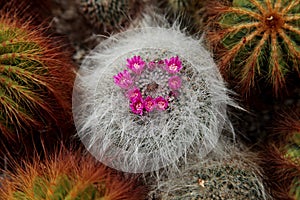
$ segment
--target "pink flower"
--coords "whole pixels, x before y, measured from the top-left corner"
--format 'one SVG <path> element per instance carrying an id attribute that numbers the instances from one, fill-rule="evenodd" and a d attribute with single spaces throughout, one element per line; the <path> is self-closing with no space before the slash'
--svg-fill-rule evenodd
<path id="1" fill-rule="evenodd" d="M 169 73 L 173 74 L 179 72 L 182 68 L 182 64 L 178 56 L 174 57 L 171 57 L 170 60 L 166 59 L 165 60 L 166 68 L 165 68 Z"/>
<path id="2" fill-rule="evenodd" d="M 155 100 L 150 96 L 149 96 L 145 98 L 144 103 L 144 107 L 147 112 L 150 112 L 155 108 L 156 104 Z"/>
<path id="3" fill-rule="evenodd" d="M 128 89 L 133 83 L 133 79 L 132 79 L 130 74 L 127 70 L 123 70 L 125 71 L 119 73 L 113 77 L 114 79 L 114 83 L 120 87 L 126 89 Z"/>
<path id="4" fill-rule="evenodd" d="M 166 110 L 168 106 L 168 101 L 164 98 L 160 96 L 156 98 L 155 101 L 157 106 L 155 107 L 159 110 Z"/>
<path id="5" fill-rule="evenodd" d="M 131 89 L 127 92 L 127 96 L 131 101 L 136 98 L 142 98 L 142 96 L 140 91 L 137 87 L 133 87 L 135 88 Z"/>
<path id="6" fill-rule="evenodd" d="M 133 99 L 132 98 L 132 102 L 130 104 L 131 111 L 136 114 L 143 115 L 144 103 L 143 99 L 138 97 Z"/>
<path id="7" fill-rule="evenodd" d="M 142 70 L 143 71 L 145 64 L 145 63 L 141 58 L 140 56 L 134 56 L 133 58 L 129 59 L 127 59 L 127 67 L 133 71 L 133 72 L 137 74 L 141 74 Z"/>
<path id="8" fill-rule="evenodd" d="M 148 64 L 148 69 L 153 70 L 156 68 L 156 63 L 154 61 L 150 61 Z"/>
<path id="9" fill-rule="evenodd" d="M 178 76 L 171 76 L 173 77 L 169 78 L 168 83 L 170 89 L 173 90 L 178 90 L 181 86 L 182 82 L 180 77 Z"/>

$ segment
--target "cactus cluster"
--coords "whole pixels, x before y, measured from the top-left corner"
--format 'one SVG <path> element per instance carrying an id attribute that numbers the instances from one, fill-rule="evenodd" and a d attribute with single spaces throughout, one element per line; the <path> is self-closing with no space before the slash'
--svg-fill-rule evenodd
<path id="1" fill-rule="evenodd" d="M 31 25 L 31 22 L 19 17 L 15 11 L 7 11 L 4 7 L 0 12 L 0 92 L 0 129 L 1 135 L 8 139 L 17 139 L 23 134 L 44 130 L 52 124 L 59 124 L 59 120 L 65 117 L 70 118 L 71 100 L 71 94 L 74 75 L 73 68 L 70 62 L 64 57 L 68 53 L 63 53 L 58 43 L 45 34 L 42 27 L 35 27 Z"/>
<path id="2" fill-rule="evenodd" d="M 209 12 L 215 16 L 215 20 L 210 24 L 210 29 L 207 33 L 207 38 L 218 59 L 220 68 L 224 75 L 229 77 L 228 79 L 238 82 L 238 90 L 244 95 L 248 95 L 254 87 L 258 86 L 260 82 L 271 84 L 276 97 L 285 89 L 288 74 L 295 73 L 299 75 L 300 64 L 299 60 L 300 54 L 299 44 L 300 40 L 300 18 L 299 14 L 300 10 L 300 5 L 299 0 L 234 0 L 228 5 L 224 5 L 218 2 L 210 4 Z"/>
<path id="3" fill-rule="evenodd" d="M 84 16 L 91 25 L 97 29 L 106 31 L 110 31 L 116 29 L 116 27 L 121 28 L 127 25 L 129 21 L 133 19 L 139 15 L 139 6 L 141 6 L 141 2 L 136 0 L 80 0 L 79 7 Z"/>
<path id="4" fill-rule="evenodd" d="M 61 200 L 65 199 L 74 200 L 124 200 L 122 199 L 135 200 L 144 199 L 146 189 L 142 186 L 138 186 L 136 180 L 131 178 L 126 179 L 119 174 L 114 172 L 110 169 L 94 160 L 91 156 L 82 154 L 80 151 L 73 151 L 62 150 L 61 152 L 51 155 L 44 160 L 36 158 L 31 162 L 25 161 L 21 164 L 14 164 L 14 172 L 6 172 L 5 179 L 1 181 L 2 185 L 0 188 L 0 200 L 37 200 L 46 199 Z"/>

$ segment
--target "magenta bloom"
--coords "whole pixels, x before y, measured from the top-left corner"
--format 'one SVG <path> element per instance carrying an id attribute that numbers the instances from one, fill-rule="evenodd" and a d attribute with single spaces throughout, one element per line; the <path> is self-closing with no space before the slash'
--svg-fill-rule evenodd
<path id="1" fill-rule="evenodd" d="M 136 98 L 142 98 L 142 96 L 140 91 L 137 87 L 133 87 L 135 88 L 131 89 L 127 92 L 127 96 L 131 101 Z"/>
<path id="2" fill-rule="evenodd" d="M 169 73 L 173 74 L 179 72 L 182 68 L 182 64 L 178 56 L 174 57 L 171 57 L 170 60 L 166 59 L 165 60 L 166 68 L 165 68 Z"/>
<path id="3" fill-rule="evenodd" d="M 149 96 L 145 98 L 144 101 L 144 107 L 147 112 L 151 112 L 156 106 L 156 101 L 150 96 Z"/>
<path id="4" fill-rule="evenodd" d="M 151 70 L 154 70 L 156 67 L 156 63 L 154 61 L 150 61 L 148 64 L 148 68 Z"/>
<path id="5" fill-rule="evenodd" d="M 141 58 L 140 56 L 134 56 L 133 58 L 129 59 L 127 59 L 127 67 L 135 73 L 137 74 L 141 74 L 142 70 L 143 71 L 145 64 L 145 63 Z"/>
<path id="6" fill-rule="evenodd" d="M 170 89 L 174 90 L 178 90 L 181 86 L 182 82 L 180 77 L 178 76 L 171 76 L 173 77 L 169 78 L 168 83 Z"/>
<path id="7" fill-rule="evenodd" d="M 130 104 L 131 111 L 136 114 L 143 115 L 144 103 L 143 99 L 141 98 L 134 98 Z"/>
<path id="8" fill-rule="evenodd" d="M 123 70 L 125 71 L 119 73 L 113 77 L 114 79 L 114 83 L 120 87 L 126 89 L 128 89 L 133 83 L 133 79 L 132 79 L 130 74 L 127 70 Z"/>
<path id="9" fill-rule="evenodd" d="M 156 98 L 155 101 L 157 106 L 155 107 L 159 110 L 166 110 L 168 106 L 168 101 L 164 98 L 160 96 Z"/>

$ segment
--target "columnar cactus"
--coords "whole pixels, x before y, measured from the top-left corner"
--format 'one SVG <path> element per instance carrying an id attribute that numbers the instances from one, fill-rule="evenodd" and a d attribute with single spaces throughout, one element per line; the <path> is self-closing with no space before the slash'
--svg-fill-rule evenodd
<path id="1" fill-rule="evenodd" d="M 262 79 L 272 85 L 275 96 L 278 96 L 281 90 L 285 87 L 287 74 L 294 72 L 300 75 L 300 64 L 299 60 L 300 54 L 299 44 L 300 38 L 300 32 L 299 28 L 300 24 L 300 5 L 299 0 L 234 0 L 230 5 L 223 5 L 219 3 L 214 3 L 210 4 L 210 12 L 215 14 L 216 17 L 211 24 L 211 30 L 207 32 L 207 38 L 210 42 L 210 44 L 215 51 L 219 62 L 219 66 L 223 74 L 229 76 L 239 82 L 238 87 L 241 93 L 247 95 L 256 84 Z"/>
<path id="2" fill-rule="evenodd" d="M 33 162 L 24 161 L 23 164 L 18 164 L 14 165 L 14 172 L 5 172 L 5 180 L 1 180 L 0 195 L 0 200 L 36 200 L 47 199 L 60 200 L 65 199 L 74 200 L 76 199 L 81 200 L 124 200 L 122 199 L 135 200 L 144 199 L 146 189 L 142 186 L 138 186 L 136 180 L 132 178 L 126 179 L 99 163 L 90 156 L 84 155 L 80 151 L 74 152 L 69 152 L 64 150 L 56 154 L 51 155 L 43 161 L 37 158 L 33 160 Z"/>
<path id="3" fill-rule="evenodd" d="M 113 30 L 117 27 L 120 28 L 128 25 L 129 21 L 137 17 L 140 13 L 139 8 L 142 4 L 141 1 L 133 0 L 80 0 L 79 7 L 85 17 L 89 22 L 93 26 L 97 29 L 100 29 L 105 31 L 109 31 Z"/>
<path id="4" fill-rule="evenodd" d="M 59 123 L 61 119 L 71 119 L 71 94 L 74 76 L 75 76 L 71 62 L 66 59 L 67 53 L 63 52 L 59 46 L 54 46 L 60 44 L 50 37 L 45 35 L 41 27 L 32 27 L 31 22 L 19 18 L 16 11 L 11 10 L 7 12 L 5 7 L 0 12 L 0 92 L 0 127 L 1 137 L 3 136 L 7 139 L 15 139 L 27 133 L 44 130 L 52 124 Z"/>
<path id="5" fill-rule="evenodd" d="M 199 157 L 204 157 L 210 150 L 214 148 L 223 129 L 228 123 L 226 112 L 227 104 L 234 105 L 215 65 L 208 51 L 199 45 L 200 41 L 191 38 L 176 29 L 157 28 L 144 28 L 128 31 L 112 37 L 95 48 L 82 64 L 75 82 L 75 87 L 73 95 L 73 112 L 78 135 L 88 150 L 98 159 L 105 164 L 116 169 L 128 172 L 140 173 L 154 171 L 167 166 L 176 166 L 177 160 L 185 157 L 189 154 Z"/>
<path id="6" fill-rule="evenodd" d="M 170 200 L 193 199 L 217 199 L 221 200 L 230 199 L 249 199 L 258 200 L 268 199 L 268 194 L 263 184 L 262 175 L 259 168 L 255 163 L 255 153 L 242 151 L 239 149 L 231 147 L 229 154 L 226 155 L 210 154 L 210 160 L 204 161 L 193 161 L 178 174 L 174 173 L 161 178 L 154 186 L 154 190 L 149 194 L 155 193 L 159 199 Z"/>

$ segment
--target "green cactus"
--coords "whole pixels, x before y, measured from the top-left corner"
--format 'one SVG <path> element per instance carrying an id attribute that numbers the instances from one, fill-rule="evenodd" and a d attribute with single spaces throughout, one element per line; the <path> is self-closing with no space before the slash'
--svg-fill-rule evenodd
<path id="1" fill-rule="evenodd" d="M 247 95 L 261 78 L 272 85 L 275 96 L 278 96 L 286 84 L 286 78 L 289 73 L 296 72 L 300 76 L 300 64 L 299 60 L 300 54 L 300 28 L 300 5 L 299 0 L 233 0 L 232 5 L 226 6 L 219 3 L 212 4 L 210 12 L 214 13 L 218 22 L 212 23 L 212 30 L 208 32 L 208 39 L 213 47 L 221 44 L 226 49 L 220 48 L 215 48 L 217 56 L 219 60 L 219 66 L 223 73 L 239 82 L 240 92 Z"/>
<path id="2" fill-rule="evenodd" d="M 45 36 L 42 27 L 32 27 L 31 22 L 18 18 L 14 11 L 6 11 L 2 8 L 0 19 L 0 133 L 7 139 L 14 139 L 19 138 L 21 134 L 29 133 L 35 130 L 43 129 L 53 123 L 58 123 L 60 117 L 70 116 L 72 86 L 74 75 L 72 64 L 65 59 L 62 52 L 59 47 L 54 47 L 57 43 L 50 38 Z"/>
<path id="3" fill-rule="evenodd" d="M 98 29 L 102 29 L 105 31 L 110 31 L 115 29 L 115 27 L 122 28 L 127 22 L 128 24 L 129 19 L 133 19 L 138 12 L 139 11 L 135 9 L 139 6 L 140 2 L 135 0 L 81 0 L 79 5 L 80 9 L 85 17 L 89 22 L 93 26 Z"/>
<path id="4" fill-rule="evenodd" d="M 51 200 L 121 200 L 125 199 L 130 200 L 140 200 L 144 199 L 146 190 L 143 186 L 138 186 L 135 178 L 128 178 L 126 179 L 119 174 L 99 163 L 90 156 L 88 155 L 83 155 L 81 151 L 75 151 L 73 152 L 64 150 L 53 155 L 47 155 L 47 159 L 43 160 L 36 158 L 31 162 L 25 161 L 21 164 L 14 163 L 14 172 L 5 171 L 5 179 L 0 182 L 0 200 L 40 200 L 44 199 Z"/>
<path id="5" fill-rule="evenodd" d="M 194 163 L 190 166 L 186 167 L 179 175 L 171 175 L 165 180 L 158 183 L 160 196 L 165 200 L 198 199 L 206 199 L 211 200 L 216 199 L 220 200 L 231 199 L 251 199 L 256 200 L 267 199 L 266 191 L 262 182 L 262 177 L 258 167 L 250 160 L 246 160 L 254 153 L 247 153 L 249 154 L 232 152 L 237 155 L 231 157 L 223 156 L 223 158 L 211 156 L 211 160 L 203 162 Z M 236 148 L 232 151 L 238 150 Z"/>

